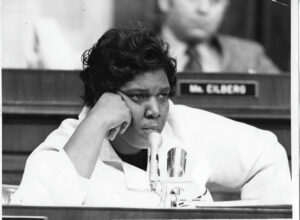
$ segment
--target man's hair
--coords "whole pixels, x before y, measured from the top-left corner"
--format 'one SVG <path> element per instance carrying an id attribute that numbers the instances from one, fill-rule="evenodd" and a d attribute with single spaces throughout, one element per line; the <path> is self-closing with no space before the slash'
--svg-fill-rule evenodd
<path id="1" fill-rule="evenodd" d="M 93 107 L 102 94 L 106 92 L 116 92 L 124 85 L 135 78 L 135 77 L 148 71 L 164 70 L 168 79 L 171 89 L 171 96 L 173 92 L 176 82 L 176 60 L 169 56 L 168 45 L 160 39 L 156 37 L 156 35 L 140 23 L 132 23 L 118 28 L 113 28 L 104 33 L 95 45 L 90 49 L 85 51 L 82 56 L 83 70 L 80 74 L 80 78 L 84 83 L 84 94 L 82 97 L 85 105 Z"/>

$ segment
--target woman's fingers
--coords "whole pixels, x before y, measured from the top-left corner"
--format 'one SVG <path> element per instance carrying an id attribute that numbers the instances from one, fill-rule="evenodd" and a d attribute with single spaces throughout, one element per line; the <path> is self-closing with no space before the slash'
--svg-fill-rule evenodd
<path id="1" fill-rule="evenodd" d="M 123 122 L 121 126 L 120 133 L 120 134 L 124 134 L 125 130 L 126 131 L 130 124 L 130 122 Z"/>
<path id="2" fill-rule="evenodd" d="M 121 126 L 118 126 L 114 128 L 109 131 L 108 138 L 110 141 L 113 141 L 119 132 L 121 128 Z"/>

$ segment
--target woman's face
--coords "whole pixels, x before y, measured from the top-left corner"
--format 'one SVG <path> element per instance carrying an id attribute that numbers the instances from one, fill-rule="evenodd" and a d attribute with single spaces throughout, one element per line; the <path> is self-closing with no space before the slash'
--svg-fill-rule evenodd
<path id="1" fill-rule="evenodd" d="M 170 85 L 166 73 L 162 70 L 155 71 L 146 72 L 140 75 L 120 88 L 120 91 L 128 97 L 131 101 L 126 103 L 132 114 L 132 120 L 130 125 L 124 134 L 119 134 L 116 138 L 122 139 L 124 141 L 132 147 L 138 149 L 149 148 L 149 143 L 148 138 L 150 133 L 155 132 L 160 133 L 165 125 L 169 109 L 169 99 Z M 124 149 L 122 149 L 123 153 Z"/>

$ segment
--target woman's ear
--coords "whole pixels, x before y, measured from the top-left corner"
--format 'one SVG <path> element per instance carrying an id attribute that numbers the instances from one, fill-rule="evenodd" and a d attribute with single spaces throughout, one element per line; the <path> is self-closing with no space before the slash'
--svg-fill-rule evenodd
<path id="1" fill-rule="evenodd" d="M 173 0 L 157 0 L 157 4 L 159 9 L 162 13 L 168 13 L 171 7 L 171 3 L 172 5 L 171 1 Z"/>

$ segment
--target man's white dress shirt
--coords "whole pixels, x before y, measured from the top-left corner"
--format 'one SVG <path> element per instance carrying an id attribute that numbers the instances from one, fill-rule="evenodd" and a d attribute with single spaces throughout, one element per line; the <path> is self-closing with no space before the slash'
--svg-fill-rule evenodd
<path id="1" fill-rule="evenodd" d="M 189 200 L 202 195 L 202 201 L 212 201 L 210 193 L 205 194 L 207 182 L 214 182 L 229 187 L 241 187 L 241 200 L 251 200 L 270 204 L 279 203 L 290 203 L 291 195 L 291 181 L 286 152 L 271 132 L 262 130 L 206 111 L 181 105 L 174 105 L 170 100 L 170 106 L 166 124 L 162 132 L 163 143 L 159 150 L 159 158 L 160 178 L 162 182 L 168 180 L 166 164 L 167 158 L 166 154 L 169 149 L 175 147 L 183 148 L 187 152 L 186 171 L 185 175 L 186 185 L 185 195 Z M 80 205 L 93 206 L 134 207 L 161 207 L 161 198 L 155 193 L 150 191 L 149 178 L 149 170 L 145 171 L 122 161 L 115 152 L 108 140 L 104 141 L 100 152 L 99 159 L 95 166 L 91 179 L 82 178 L 78 173 L 63 148 L 65 144 L 79 124 L 86 116 L 89 109 L 85 107 L 77 119 L 67 119 L 63 121 L 59 128 L 52 132 L 40 146 L 36 148 L 28 158 L 20 187 L 11 199 L 11 204 L 38 205 L 49 205 L 76 206 Z"/>

